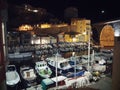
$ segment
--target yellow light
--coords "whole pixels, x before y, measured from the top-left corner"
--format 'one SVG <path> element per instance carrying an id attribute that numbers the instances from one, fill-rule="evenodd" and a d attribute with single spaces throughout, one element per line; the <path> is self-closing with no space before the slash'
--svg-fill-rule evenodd
<path id="1" fill-rule="evenodd" d="M 30 25 L 23 25 L 19 27 L 19 31 L 22 31 L 33 30 L 33 27 Z"/>
<path id="2" fill-rule="evenodd" d="M 51 26 L 51 24 L 41 24 L 41 28 L 50 28 Z"/>
<path id="3" fill-rule="evenodd" d="M 86 35 L 88 33 L 84 32 L 83 31 L 83 35 Z"/>
<path id="4" fill-rule="evenodd" d="M 73 42 L 76 42 L 78 40 L 75 38 L 73 38 Z"/>

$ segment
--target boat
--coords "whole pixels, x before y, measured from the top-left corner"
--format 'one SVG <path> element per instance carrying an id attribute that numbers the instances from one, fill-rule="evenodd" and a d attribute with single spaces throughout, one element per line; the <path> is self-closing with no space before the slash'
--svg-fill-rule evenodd
<path id="1" fill-rule="evenodd" d="M 93 71 L 105 72 L 106 70 L 106 60 L 102 59 L 100 60 L 96 60 L 92 67 L 93 67 Z"/>
<path id="2" fill-rule="evenodd" d="M 34 86 L 28 87 L 25 89 L 21 89 L 24 90 L 43 90 L 41 85 L 39 84 Z"/>
<path id="3" fill-rule="evenodd" d="M 56 77 L 43 79 L 41 82 L 41 85 L 43 90 L 57 90 L 58 88 L 61 89 L 65 89 L 66 86 L 65 81 L 65 79 L 68 77 L 62 76 L 61 75 Z M 56 83 L 57 83 L 57 84 L 56 85 Z"/>
<path id="4" fill-rule="evenodd" d="M 43 78 L 48 78 L 52 75 L 52 71 L 47 64 L 47 62 L 45 61 L 39 61 L 35 63 L 35 70 L 37 71 L 38 75 L 39 75 Z"/>
<path id="5" fill-rule="evenodd" d="M 65 83 L 67 88 L 71 87 L 69 88 L 71 89 L 80 88 L 81 87 L 85 87 L 89 85 L 90 83 L 90 82 L 89 78 L 85 75 L 83 76 L 82 76 L 74 78 L 69 78 L 65 79 Z"/>
<path id="6" fill-rule="evenodd" d="M 7 65 L 6 78 L 6 83 L 8 86 L 12 86 L 17 85 L 20 81 L 20 77 L 16 69 L 16 66 L 14 65 Z"/>
<path id="7" fill-rule="evenodd" d="M 36 80 L 37 76 L 36 76 L 34 68 L 33 68 L 29 66 L 24 66 L 26 65 L 20 67 L 20 71 L 21 77 L 22 77 L 24 81 L 27 86 L 31 86 L 36 85 Z"/>
<path id="8" fill-rule="evenodd" d="M 102 49 L 99 51 L 103 54 L 105 55 L 103 56 L 113 56 L 113 51 L 112 50 Z"/>
<path id="9" fill-rule="evenodd" d="M 69 59 L 71 64 L 74 65 L 75 64 L 75 60 L 76 60 L 76 64 L 78 64 L 82 63 L 81 58 L 81 56 L 71 56 Z"/>
<path id="10" fill-rule="evenodd" d="M 77 89 L 81 87 L 85 87 L 89 85 L 90 83 L 89 79 L 90 78 L 86 77 L 90 75 L 86 75 L 75 78 L 68 78 L 64 76 L 61 75 L 56 77 L 44 79 L 41 81 L 41 86 L 43 90 L 66 90 L 71 89 L 69 90 L 73 89 Z"/>
<path id="11" fill-rule="evenodd" d="M 105 54 L 104 50 L 102 54 L 102 52 L 96 53 L 95 52 L 94 58 L 98 60 L 98 59 L 101 60 L 102 59 L 107 60 L 105 61 L 109 64 L 112 64 L 113 60 L 113 55 L 111 54 L 110 56 L 109 50 L 105 55 L 104 52 Z"/>
<path id="12" fill-rule="evenodd" d="M 32 58 L 32 52 L 27 52 L 19 53 L 21 52 L 16 52 L 14 53 L 9 53 L 8 56 L 9 60 L 12 61 L 20 62 L 26 60 L 31 60 Z"/>
<path id="13" fill-rule="evenodd" d="M 87 64 L 88 62 L 88 55 L 82 55 L 81 58 L 82 64 Z M 91 61 L 91 56 L 90 59 Z"/>
<path id="14" fill-rule="evenodd" d="M 46 60 L 48 63 L 48 64 L 53 71 L 57 71 L 54 73 L 57 73 L 59 75 L 67 76 L 67 78 L 73 77 L 76 76 L 82 76 L 84 74 L 84 70 L 82 70 L 76 69 L 76 68 L 71 66 L 69 62 L 69 59 L 64 58 L 60 56 L 59 57 L 54 56 L 46 58 Z"/>
<path id="15" fill-rule="evenodd" d="M 94 58 L 95 60 L 99 60 L 103 59 L 107 60 L 107 58 L 108 57 L 104 56 L 104 54 L 100 52 L 96 52 L 95 54 L 94 52 Z"/>
<path id="16" fill-rule="evenodd" d="M 81 56 L 72 56 L 69 58 L 69 62 L 72 67 L 77 68 L 75 69 L 81 71 L 79 70 L 83 71 L 81 70 L 86 70 L 86 69 L 82 63 Z"/>

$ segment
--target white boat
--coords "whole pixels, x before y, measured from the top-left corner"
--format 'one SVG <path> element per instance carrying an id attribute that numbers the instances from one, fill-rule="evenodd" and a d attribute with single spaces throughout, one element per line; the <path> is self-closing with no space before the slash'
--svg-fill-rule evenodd
<path id="1" fill-rule="evenodd" d="M 42 90 L 42 87 L 39 83 L 38 85 L 32 86 L 25 89 L 26 90 Z M 23 88 L 23 90 L 24 90 L 24 89 Z"/>
<path id="2" fill-rule="evenodd" d="M 79 64 L 82 63 L 81 58 L 81 56 L 72 56 L 68 59 L 71 61 L 69 61 L 71 65 Z"/>
<path id="3" fill-rule="evenodd" d="M 88 62 L 88 55 L 82 55 L 81 58 L 82 64 L 87 64 Z M 91 56 L 90 59 L 91 61 Z"/>
<path id="4" fill-rule="evenodd" d="M 73 89 L 77 89 L 81 87 L 85 87 L 89 85 L 90 84 L 89 77 L 88 79 L 87 75 L 85 75 L 80 77 L 74 78 L 68 78 L 64 76 L 59 76 L 51 78 L 43 79 L 41 82 L 41 86 L 43 90 L 62 90 Z M 57 84 L 57 85 L 54 84 L 58 83 Z"/>
<path id="5" fill-rule="evenodd" d="M 66 59 L 62 57 L 53 57 L 55 56 L 47 58 L 46 57 L 46 62 L 47 60 L 48 64 L 53 71 L 54 71 L 58 71 L 54 73 L 57 73 L 59 76 L 59 74 L 65 76 L 69 78 L 70 77 L 78 76 L 82 76 L 84 74 L 84 70 L 82 71 L 77 69 L 70 65 L 69 60 L 70 59 Z M 57 63 L 57 64 L 56 65 L 56 63 Z M 57 67 L 57 70 L 56 69 Z"/>
<path id="6" fill-rule="evenodd" d="M 70 87 L 75 89 L 76 87 L 77 89 L 81 87 L 85 87 L 89 85 L 90 83 L 89 78 L 88 77 L 84 75 L 84 76 L 79 77 L 75 78 L 69 78 L 65 79 L 65 83 L 67 88 L 69 88 Z"/>
<path id="7" fill-rule="evenodd" d="M 95 64 L 93 64 L 93 71 L 105 72 L 106 70 L 106 64 L 105 66 L 106 62 L 104 59 L 100 59 L 102 60 L 97 60 Z"/>
<path id="8" fill-rule="evenodd" d="M 35 70 L 37 71 L 38 75 L 39 75 L 43 78 L 49 78 L 51 76 L 52 72 L 52 70 L 48 67 L 47 62 L 43 61 L 39 61 L 35 63 Z"/>
<path id="9" fill-rule="evenodd" d="M 107 62 L 105 63 L 112 64 L 113 60 L 113 55 L 106 55 L 101 52 L 97 53 L 95 53 L 94 56 L 95 60 L 101 60 L 103 59 Z"/>
<path id="10" fill-rule="evenodd" d="M 16 53 L 9 53 L 8 56 L 9 60 L 19 62 L 24 60 L 28 60 L 32 59 L 32 52 L 26 52 L 22 53 L 18 52 L 14 52 Z"/>
<path id="11" fill-rule="evenodd" d="M 21 66 L 20 68 L 20 72 L 22 77 L 25 81 L 27 85 L 27 86 L 31 86 L 36 84 L 36 80 L 37 76 L 36 77 L 35 71 L 32 67 L 26 66 Z"/>
<path id="12" fill-rule="evenodd" d="M 95 54 L 94 52 L 94 58 L 95 60 L 99 60 L 103 59 L 107 60 L 107 58 L 104 54 L 100 52 L 96 52 Z"/>
<path id="13" fill-rule="evenodd" d="M 112 50 L 102 49 L 99 51 L 104 54 L 106 56 L 113 56 L 113 51 Z"/>
<path id="14" fill-rule="evenodd" d="M 41 82 L 41 85 L 43 90 L 54 90 L 58 89 L 62 90 L 66 88 L 67 88 L 65 83 L 65 79 L 68 77 L 62 76 L 58 76 L 56 77 L 43 79 Z M 57 82 L 57 86 L 55 85 Z"/>
<path id="15" fill-rule="evenodd" d="M 13 86 L 19 83 L 20 81 L 20 77 L 17 71 L 16 70 L 16 66 L 14 65 L 9 65 L 7 66 L 6 77 L 6 84 L 10 86 Z"/>

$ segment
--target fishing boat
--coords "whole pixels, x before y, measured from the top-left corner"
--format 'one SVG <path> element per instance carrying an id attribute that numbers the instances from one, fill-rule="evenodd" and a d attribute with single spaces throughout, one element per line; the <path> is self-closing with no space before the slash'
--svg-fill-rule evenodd
<path id="1" fill-rule="evenodd" d="M 36 77 L 35 71 L 32 67 L 28 66 L 24 66 L 26 65 L 20 67 L 20 72 L 22 77 L 24 81 L 27 86 L 31 86 L 36 84 L 36 80 L 37 76 Z"/>
<path id="2" fill-rule="evenodd" d="M 57 71 L 54 73 L 58 73 L 56 74 L 66 76 L 69 78 L 70 77 L 78 76 L 82 76 L 84 74 L 84 70 L 79 70 L 74 67 L 71 66 L 69 62 L 69 59 L 64 58 L 60 56 L 59 57 L 53 56 L 54 57 L 50 57 L 46 58 L 46 60 L 48 63 L 48 64 L 53 71 Z"/>
<path id="3" fill-rule="evenodd" d="M 52 70 L 48 67 L 47 62 L 43 61 L 39 61 L 35 63 L 35 70 L 37 71 L 38 75 L 39 75 L 43 78 L 49 78 L 51 76 L 52 72 Z"/>
<path id="4" fill-rule="evenodd" d="M 20 81 L 20 77 L 16 69 L 16 66 L 14 65 L 7 65 L 6 78 L 6 84 L 10 86 L 13 86 L 19 83 Z"/>

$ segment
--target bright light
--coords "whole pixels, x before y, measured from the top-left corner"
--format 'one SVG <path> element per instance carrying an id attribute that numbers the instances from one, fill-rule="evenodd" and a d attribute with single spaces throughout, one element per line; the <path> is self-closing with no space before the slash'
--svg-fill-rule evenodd
<path id="1" fill-rule="evenodd" d="M 101 13 L 105 13 L 104 9 L 103 11 L 102 9 Z"/>
<path id="2" fill-rule="evenodd" d="M 31 40 L 31 44 L 40 44 L 40 38 L 34 38 Z"/>
<path id="3" fill-rule="evenodd" d="M 114 30 L 114 35 L 115 37 L 119 37 L 120 35 L 120 25 L 117 21 L 117 23 L 114 23 L 113 25 L 115 32 Z"/>
<path id="4" fill-rule="evenodd" d="M 72 52 L 72 56 L 75 56 L 75 52 Z"/>
<path id="5" fill-rule="evenodd" d="M 30 25 L 21 25 L 23 26 L 19 26 L 19 30 L 22 31 L 33 30 L 33 27 Z"/>
<path id="6" fill-rule="evenodd" d="M 31 9 L 28 9 L 28 11 L 31 11 Z"/>
<path id="7" fill-rule="evenodd" d="M 41 28 L 50 28 L 51 26 L 51 24 L 41 24 Z"/>
<path id="8" fill-rule="evenodd" d="M 2 30 L 3 40 L 3 44 L 5 44 L 5 35 L 4 37 L 5 33 L 5 27 L 3 22 L 2 24 Z"/>
<path id="9" fill-rule="evenodd" d="M 86 35 L 88 33 L 84 32 L 83 31 L 83 35 Z"/>
<path id="10" fill-rule="evenodd" d="M 76 42 L 78 40 L 75 38 L 73 38 L 73 42 Z"/>
<path id="11" fill-rule="evenodd" d="M 33 10 L 33 12 L 37 13 L 39 11 L 37 10 Z"/>
<path id="12" fill-rule="evenodd" d="M 118 37 L 120 36 L 120 30 L 115 30 L 114 34 L 117 38 Z"/>

